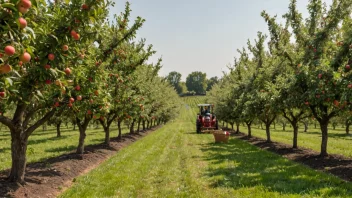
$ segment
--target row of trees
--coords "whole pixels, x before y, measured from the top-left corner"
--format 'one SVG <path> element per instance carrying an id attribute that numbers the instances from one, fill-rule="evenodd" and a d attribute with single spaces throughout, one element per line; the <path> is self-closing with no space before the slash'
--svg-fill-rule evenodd
<path id="1" fill-rule="evenodd" d="M 23 183 L 26 164 L 26 152 L 28 139 L 33 132 L 47 121 L 61 123 L 63 118 L 72 120 L 79 127 L 79 141 L 76 153 L 83 153 L 87 127 L 92 120 L 98 121 L 103 127 L 105 134 L 105 143 L 109 145 L 110 139 L 109 128 L 113 122 L 117 122 L 119 129 L 119 136 L 121 137 L 121 121 L 130 121 L 131 131 L 135 131 L 133 126 L 142 124 L 146 128 L 170 119 L 177 113 L 178 101 L 177 92 L 157 74 L 161 67 L 161 59 L 155 64 L 147 64 L 146 60 L 155 53 L 151 45 L 146 46 L 144 38 L 138 42 L 134 40 L 137 30 L 141 28 L 145 20 L 140 17 L 136 18 L 134 22 L 130 22 L 130 6 L 127 1 L 123 14 L 114 17 L 113 23 L 108 22 L 108 9 L 115 4 L 108 0 L 75 0 L 48 2 L 44 0 L 31 1 L 27 0 L 0 0 L 0 122 L 9 128 L 11 135 L 11 151 L 12 163 L 9 180 Z"/>
<path id="2" fill-rule="evenodd" d="M 179 95 L 181 95 L 189 93 L 200 94 L 204 94 L 212 88 L 214 84 L 215 84 L 219 81 L 218 77 L 212 77 L 209 79 L 207 79 L 206 75 L 207 74 L 202 72 L 198 71 L 193 72 L 187 76 L 186 81 L 187 82 L 182 82 L 181 79 L 182 75 L 178 72 L 175 71 L 171 72 L 166 76 L 166 80 L 173 86 Z"/>
<path id="3" fill-rule="evenodd" d="M 278 116 L 284 117 L 292 126 L 294 135 L 292 147 L 297 148 L 298 122 L 307 119 L 315 119 L 319 122 L 322 136 L 320 156 L 328 155 L 327 151 L 328 139 L 328 125 L 332 119 L 340 115 L 345 119 L 345 123 L 349 128 L 351 117 L 352 78 L 350 65 L 352 61 L 352 35 L 351 0 L 334 0 L 329 9 L 321 0 L 310 0 L 308 7 L 309 18 L 304 19 L 297 9 L 296 0 L 291 0 L 288 12 L 283 16 L 285 23 L 280 25 L 275 18 L 264 11 L 260 14 L 267 23 L 270 34 L 269 37 L 258 31 L 258 38 L 253 42 L 248 41 L 246 48 L 238 50 L 240 57 L 236 59 L 230 73 L 223 78 L 220 83 L 214 86 L 211 92 L 209 102 L 216 104 L 216 113 L 219 119 L 232 123 L 244 122 L 248 127 L 248 135 L 251 136 L 251 125 L 256 118 L 262 121 L 266 129 L 267 141 L 270 142 L 270 126 Z"/>

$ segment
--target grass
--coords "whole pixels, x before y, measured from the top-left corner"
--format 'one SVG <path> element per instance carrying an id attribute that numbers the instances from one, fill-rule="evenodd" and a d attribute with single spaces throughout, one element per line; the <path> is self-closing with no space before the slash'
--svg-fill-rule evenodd
<path id="1" fill-rule="evenodd" d="M 232 138 L 228 144 L 215 144 L 212 135 L 208 134 L 197 135 L 194 130 L 195 108 L 191 108 L 202 99 L 196 97 L 191 98 L 184 98 L 185 104 L 180 116 L 163 127 L 133 144 L 121 150 L 117 154 L 89 173 L 77 178 L 73 186 L 65 191 L 60 197 L 199 197 L 305 197 L 352 197 L 352 185 L 334 176 L 313 170 L 307 167 L 288 160 L 272 153 L 258 149 L 258 148 L 240 140 Z"/>
<path id="2" fill-rule="evenodd" d="M 328 153 L 333 154 L 338 154 L 343 155 L 347 157 L 352 157 L 352 151 L 349 146 L 352 139 L 352 135 L 347 135 L 343 128 L 337 128 L 334 130 L 331 128 L 329 128 L 328 151 Z M 298 146 L 300 146 L 314 150 L 320 152 L 321 140 L 321 133 L 318 125 L 316 129 L 311 125 L 307 132 L 303 132 L 304 130 L 303 126 L 299 128 L 298 141 Z M 271 131 L 271 137 L 272 141 L 281 142 L 292 145 L 293 133 L 293 129 L 290 127 L 286 127 L 286 131 L 283 131 L 281 127 L 277 125 L 275 130 L 272 126 Z M 257 125 L 252 128 L 252 135 L 258 137 L 266 139 L 266 134 L 265 129 L 260 129 Z M 240 130 L 242 132 L 247 133 L 247 128 L 241 125 Z"/>
<path id="3" fill-rule="evenodd" d="M 43 131 L 41 128 L 36 130 L 29 138 L 28 142 L 27 153 L 27 162 L 37 162 L 42 161 L 49 158 L 58 156 L 76 149 L 76 147 L 78 144 L 78 140 L 79 136 L 78 127 L 76 127 L 76 131 L 72 130 L 71 125 L 69 128 L 61 127 L 61 137 L 56 137 L 56 128 L 52 127 L 48 127 L 46 131 Z M 9 131 L 5 131 L 4 126 L 0 134 L 0 171 L 7 169 L 11 167 L 11 137 Z M 87 130 L 87 134 L 85 142 L 85 145 L 91 145 L 96 144 L 103 143 L 105 135 L 103 130 L 101 126 L 97 129 L 91 128 Z M 118 135 L 117 128 L 118 127 L 112 126 L 111 131 L 111 136 L 114 137 Z M 123 132 L 127 132 L 125 128 Z"/>

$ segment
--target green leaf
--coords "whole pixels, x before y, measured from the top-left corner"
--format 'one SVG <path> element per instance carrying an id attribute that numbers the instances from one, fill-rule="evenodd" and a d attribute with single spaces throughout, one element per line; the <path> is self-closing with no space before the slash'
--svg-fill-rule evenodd
<path id="1" fill-rule="evenodd" d="M 58 42 L 59 42 L 59 40 L 55 35 L 51 34 L 48 35 L 52 37 Z"/>
<path id="2" fill-rule="evenodd" d="M 341 73 L 337 72 L 334 72 L 333 76 L 335 81 L 336 80 L 337 80 L 341 78 Z"/>
<path id="3" fill-rule="evenodd" d="M 5 78 L 5 82 L 6 86 L 10 85 L 11 87 L 13 84 L 13 82 L 11 78 Z"/>
<path id="4" fill-rule="evenodd" d="M 8 8 L 14 11 L 17 11 L 17 9 L 16 9 L 14 4 L 10 3 L 5 3 L 1 4 L 1 7 Z"/>
<path id="5" fill-rule="evenodd" d="M 27 26 L 26 29 L 30 31 L 32 36 L 33 36 L 34 40 L 36 37 L 36 36 L 32 28 L 31 28 Z"/>
<path id="6" fill-rule="evenodd" d="M 40 98 L 44 98 L 44 97 L 40 91 L 38 90 L 37 89 L 37 94 Z"/>

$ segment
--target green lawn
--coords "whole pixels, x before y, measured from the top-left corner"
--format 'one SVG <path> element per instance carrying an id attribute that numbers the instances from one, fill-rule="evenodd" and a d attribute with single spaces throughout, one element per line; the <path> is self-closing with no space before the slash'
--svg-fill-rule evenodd
<path id="1" fill-rule="evenodd" d="M 328 151 L 328 153 L 333 154 L 340 154 L 348 157 L 352 157 L 352 150 L 349 145 L 351 144 L 352 136 L 346 134 L 343 128 L 336 128 L 336 131 L 329 127 Z M 312 149 L 319 152 L 320 151 L 321 137 L 321 133 L 318 125 L 316 130 L 312 124 L 306 133 L 302 125 L 299 129 L 298 140 L 298 145 L 307 148 Z M 271 128 L 271 137 L 272 141 L 281 142 L 286 143 L 292 145 L 293 131 L 292 127 L 286 127 L 286 131 L 283 131 L 281 126 L 276 125 L 276 129 Z M 261 129 L 256 126 L 252 127 L 252 135 L 258 137 L 266 139 L 266 134 L 265 129 Z M 247 133 L 247 128 L 241 125 L 240 130 L 242 132 Z"/>
<path id="2" fill-rule="evenodd" d="M 61 137 L 56 137 L 56 128 L 52 127 L 48 127 L 46 131 L 43 131 L 41 127 L 33 133 L 29 138 L 27 153 L 27 162 L 35 162 L 42 161 L 49 158 L 58 156 L 76 149 L 76 147 L 78 144 L 78 140 L 79 136 L 78 127 L 76 127 L 76 131 L 72 131 L 73 127 L 69 125 L 69 129 L 63 126 L 61 128 Z M 4 170 L 11 167 L 11 140 L 10 133 L 4 126 L 0 132 L 0 170 Z M 85 143 L 88 145 L 103 143 L 105 135 L 103 130 L 101 126 L 96 130 L 92 125 L 91 129 L 87 130 L 87 134 Z M 112 126 L 111 135 L 112 137 L 116 137 L 118 133 L 116 126 Z"/>
<path id="3" fill-rule="evenodd" d="M 129 146 L 121 150 L 117 154 L 89 173 L 76 179 L 74 185 L 63 193 L 60 197 L 199 197 L 311 197 L 352 197 L 352 185 L 334 176 L 313 170 L 269 152 L 262 150 L 238 139 L 232 138 L 228 144 L 215 144 L 212 135 L 208 134 L 199 135 L 195 133 L 194 125 L 195 113 L 194 105 L 200 101 L 198 97 L 183 98 L 189 105 L 185 104 L 180 116 L 158 130 Z"/>

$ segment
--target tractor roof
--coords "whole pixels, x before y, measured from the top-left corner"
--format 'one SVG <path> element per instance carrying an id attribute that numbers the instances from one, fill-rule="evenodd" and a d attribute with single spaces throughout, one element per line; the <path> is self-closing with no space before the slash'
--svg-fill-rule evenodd
<path id="1" fill-rule="evenodd" d="M 201 106 L 212 106 L 212 104 L 198 104 L 199 108 Z"/>

